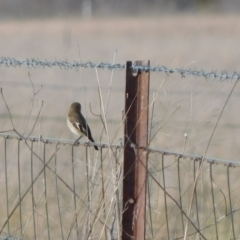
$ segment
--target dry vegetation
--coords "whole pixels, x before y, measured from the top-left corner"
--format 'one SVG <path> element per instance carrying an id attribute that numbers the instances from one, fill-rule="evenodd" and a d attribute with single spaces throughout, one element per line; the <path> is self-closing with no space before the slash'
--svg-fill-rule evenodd
<path id="1" fill-rule="evenodd" d="M 179 15 L 158 18 L 96 19 L 91 20 L 67 19 L 15 21 L 2 22 L 0 26 L 0 55 L 19 59 L 34 58 L 51 61 L 56 59 L 101 62 L 118 62 L 123 63 L 127 60 L 150 60 L 152 65 L 165 65 L 169 67 L 180 67 L 233 72 L 240 71 L 238 63 L 240 35 L 238 16 L 207 16 Z M 114 70 L 113 74 L 107 70 L 98 70 L 97 75 L 95 69 L 67 70 L 55 68 L 40 68 L 33 69 L 0 67 L 0 84 L 12 115 L 12 119 L 17 130 L 22 133 L 29 115 L 33 95 L 31 83 L 28 76 L 29 72 L 36 91 L 42 87 L 41 91 L 35 96 L 32 115 L 26 133 L 30 133 L 43 100 L 44 104 L 38 121 L 32 135 L 60 139 L 73 139 L 74 137 L 66 127 L 66 115 L 71 102 L 79 100 L 82 104 L 96 141 L 119 143 L 123 131 L 121 123 L 124 101 L 125 71 Z M 239 121 L 238 107 L 239 86 L 237 85 L 224 111 L 211 142 L 209 140 L 220 113 L 234 83 L 201 78 L 187 77 L 151 73 L 150 103 L 154 100 L 153 126 L 152 133 L 155 137 L 149 146 L 160 149 L 203 155 L 208 145 L 207 156 L 239 161 Z M 118 237 L 119 214 L 121 192 L 118 185 L 121 172 L 122 152 L 118 151 L 120 164 L 115 164 L 114 156 L 105 149 L 103 153 L 103 168 L 101 172 L 101 155 L 90 150 L 87 158 L 84 146 L 75 151 L 72 165 L 71 147 L 61 146 L 58 155 L 57 168 L 61 177 L 70 185 L 75 187 L 79 197 L 74 208 L 74 196 L 60 183 L 58 196 L 56 192 L 57 181 L 54 173 L 46 169 L 48 187 L 49 220 L 52 231 L 51 239 L 61 239 L 59 216 L 56 200 L 56 195 L 60 200 L 60 206 L 64 227 L 63 232 L 65 240 L 71 226 L 75 230 L 71 232 L 69 239 L 76 239 L 76 228 L 80 228 L 79 233 L 105 239 L 104 227 L 105 221 L 107 226 L 114 229 L 112 236 Z M 161 230 L 166 228 L 166 221 L 164 217 L 163 193 L 153 182 L 150 188 L 151 206 L 148 210 L 148 224 L 147 233 L 150 239 L 160 239 Z M 10 210 L 18 200 L 17 153 L 17 140 L 7 140 L 9 196 Z M 39 239 L 47 239 L 43 178 L 44 172 L 34 186 L 35 195 L 37 231 Z M 209 168 L 207 164 L 203 169 L 201 186 L 199 190 L 201 216 L 200 217 L 201 227 L 212 224 L 212 208 L 209 191 L 210 187 L 204 180 L 208 174 Z M 21 193 L 25 191 L 31 182 L 30 153 L 22 141 L 21 160 Z M 25 239 L 32 239 L 34 235 L 32 228 L 32 196 L 30 191 L 23 203 L 22 218 Z M 194 174 L 192 163 L 183 162 L 181 170 L 183 179 L 184 211 L 188 206 Z M 228 195 L 226 183 L 226 168 L 216 171 L 215 187 L 219 214 L 218 218 L 224 214 L 225 206 L 221 205 L 224 198 L 218 189 L 222 186 L 225 197 Z M 177 159 L 170 159 L 171 166 L 167 170 L 166 177 L 168 190 L 177 197 L 177 180 L 170 177 L 177 174 Z M 104 106 L 109 102 L 106 115 L 109 134 L 102 133 L 103 127 L 99 117 L 100 111 L 98 88 L 99 79 Z M 12 128 L 6 106 L 1 99 L 0 104 L 0 131 L 8 130 Z M 162 167 L 159 155 L 151 154 L 149 160 L 150 171 L 161 181 Z M 5 197 L 5 154 L 0 154 L 0 190 Z M 19 211 L 11 219 L 10 234 L 20 237 Z M 182 215 L 169 199 L 171 226 L 179 222 Z M 6 200 L 4 196 L 0 200 L 0 227 L 6 219 Z M 225 231 L 228 221 L 224 226 L 220 226 L 223 239 L 231 238 L 230 227 Z M 182 236 L 182 226 L 177 229 L 170 228 L 171 238 Z M 46 161 L 55 152 L 55 145 L 47 146 Z M 34 161 L 34 177 L 42 166 L 36 157 Z M 43 144 L 35 144 L 35 151 L 43 157 Z M 78 223 L 81 227 L 73 225 L 75 209 L 79 210 Z M 105 196 L 102 196 L 101 179 L 104 179 Z M 234 196 L 234 207 L 238 207 L 239 196 Z M 4 139 L 1 138 L 1 152 L 5 153 Z M 72 183 L 72 166 L 75 170 L 75 184 Z M 90 211 L 99 213 L 100 221 L 95 221 L 96 215 Z M 205 233 L 210 239 L 215 229 Z M 237 175 L 237 169 L 231 176 L 233 182 Z M 232 186 L 235 190 L 239 185 L 235 181 Z M 197 219 L 195 210 L 192 218 Z M 54 159 L 51 166 L 55 170 Z M 199 239 L 194 234 L 191 239 Z M 90 210 L 86 205 L 91 202 Z M 99 205 L 99 196 L 103 199 Z M 149 209 L 153 211 L 149 216 Z M 186 140 L 184 133 L 188 136 Z"/>

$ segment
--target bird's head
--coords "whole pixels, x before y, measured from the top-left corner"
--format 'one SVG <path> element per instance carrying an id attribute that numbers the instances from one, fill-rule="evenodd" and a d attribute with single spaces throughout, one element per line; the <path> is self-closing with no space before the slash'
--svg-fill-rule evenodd
<path id="1" fill-rule="evenodd" d="M 77 102 L 75 102 L 71 104 L 71 109 L 74 110 L 75 110 L 79 112 L 81 111 L 81 104 Z"/>

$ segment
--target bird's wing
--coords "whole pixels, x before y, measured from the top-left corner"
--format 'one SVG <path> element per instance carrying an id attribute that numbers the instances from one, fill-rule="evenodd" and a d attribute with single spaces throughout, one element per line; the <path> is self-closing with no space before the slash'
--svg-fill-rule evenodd
<path id="1" fill-rule="evenodd" d="M 73 126 L 77 129 L 83 134 L 88 137 L 92 142 L 93 140 L 91 134 L 91 132 L 88 126 L 89 125 L 84 125 L 80 123 L 76 122 L 75 123 L 74 121 Z"/>
<path id="2" fill-rule="evenodd" d="M 81 123 L 76 122 L 73 122 L 73 126 L 81 131 L 80 127 L 81 129 L 80 124 Z"/>
<path id="3" fill-rule="evenodd" d="M 80 131 L 85 135 L 88 137 L 91 136 L 91 133 L 89 128 L 87 124 L 86 123 L 84 124 L 79 124 Z"/>
<path id="4" fill-rule="evenodd" d="M 87 124 L 85 119 L 81 119 L 81 123 L 80 126 L 81 130 L 89 139 L 89 141 L 90 139 L 93 143 L 94 141 L 92 137 L 91 131 L 88 125 L 89 124 Z"/>

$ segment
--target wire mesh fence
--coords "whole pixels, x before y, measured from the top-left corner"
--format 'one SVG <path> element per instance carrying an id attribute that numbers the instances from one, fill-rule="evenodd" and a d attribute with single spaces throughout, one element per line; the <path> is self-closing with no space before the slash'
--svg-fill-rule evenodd
<path id="1" fill-rule="evenodd" d="M 204 161 L 200 158 L 191 160 L 180 155 L 164 154 L 155 156 L 156 152 L 149 155 L 149 170 L 148 221 L 148 230 L 149 238 L 158 239 L 162 237 L 164 239 L 184 239 L 184 235 L 189 239 L 238 239 L 239 233 L 239 226 L 236 224 L 239 220 L 239 196 L 238 191 L 239 185 L 235 180 L 239 172 L 239 167 L 233 168 L 231 164 L 221 164 L 217 161 Z M 200 175 L 197 174 L 200 169 Z"/>
<path id="2" fill-rule="evenodd" d="M 31 137 L 26 140 L 18 136 L 1 134 L 0 141 L 1 153 L 0 157 L 1 165 L 0 187 L 2 195 L 0 199 L 1 207 L 0 220 L 1 236 L 7 236 L 11 239 L 120 239 L 122 205 L 122 161 L 123 145 L 99 144 L 101 150 L 97 153 L 91 145 L 85 142 L 75 145 L 72 141 Z M 183 239 L 185 234 L 190 239 L 238 239 L 240 231 L 238 224 L 239 220 L 239 184 L 236 180 L 240 172 L 239 164 L 229 161 L 179 153 L 170 152 L 146 148 L 149 160 L 148 165 L 147 215 L 146 234 L 146 239 Z"/>
<path id="3" fill-rule="evenodd" d="M 94 156 L 88 144 L 79 148 L 65 142 L 56 142 L 46 139 L 39 141 L 35 138 L 25 141 L 20 138 L 13 138 L 9 136 L 4 136 L 1 140 L 1 166 L 3 166 L 4 172 L 1 178 L 1 189 L 4 193 L 1 198 L 1 219 L 1 234 L 17 237 L 21 239 L 88 239 L 95 238 L 99 239 L 116 235 L 116 225 L 119 221 L 119 194 L 120 188 L 117 186 L 120 181 L 121 174 L 118 162 L 114 162 L 109 157 L 107 161 L 103 161 L 107 151 L 103 146 L 98 156 Z M 115 159 L 118 159 L 119 150 L 115 147 Z"/>

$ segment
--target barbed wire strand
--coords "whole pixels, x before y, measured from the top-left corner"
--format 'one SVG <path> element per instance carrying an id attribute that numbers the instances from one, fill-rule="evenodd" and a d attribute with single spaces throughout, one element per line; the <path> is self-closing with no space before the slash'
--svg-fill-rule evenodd
<path id="1" fill-rule="evenodd" d="M 101 62 L 99 63 L 95 63 L 90 61 L 84 62 L 73 61 L 73 62 L 58 60 L 52 61 L 33 59 L 35 58 L 20 60 L 14 58 L 4 57 L 0 57 L 0 66 L 9 67 L 18 67 L 25 66 L 29 68 L 46 67 L 50 68 L 54 67 L 58 67 L 66 70 L 75 69 L 77 70 L 81 68 L 93 68 L 113 70 L 114 69 L 123 70 L 127 67 L 125 64 L 117 63 L 114 64 Z M 169 68 L 165 66 L 138 66 L 133 64 L 132 66 L 133 72 L 136 72 L 137 70 L 154 72 L 157 73 L 163 72 L 167 74 L 178 74 L 182 77 L 187 77 L 185 76 L 191 75 L 197 77 L 203 77 L 207 79 L 218 79 L 222 81 L 228 80 L 232 80 L 237 81 L 240 79 L 240 73 L 235 72 L 231 74 L 224 70 L 220 74 L 216 71 L 207 72 L 203 70 L 190 69 L 178 68 Z"/>

